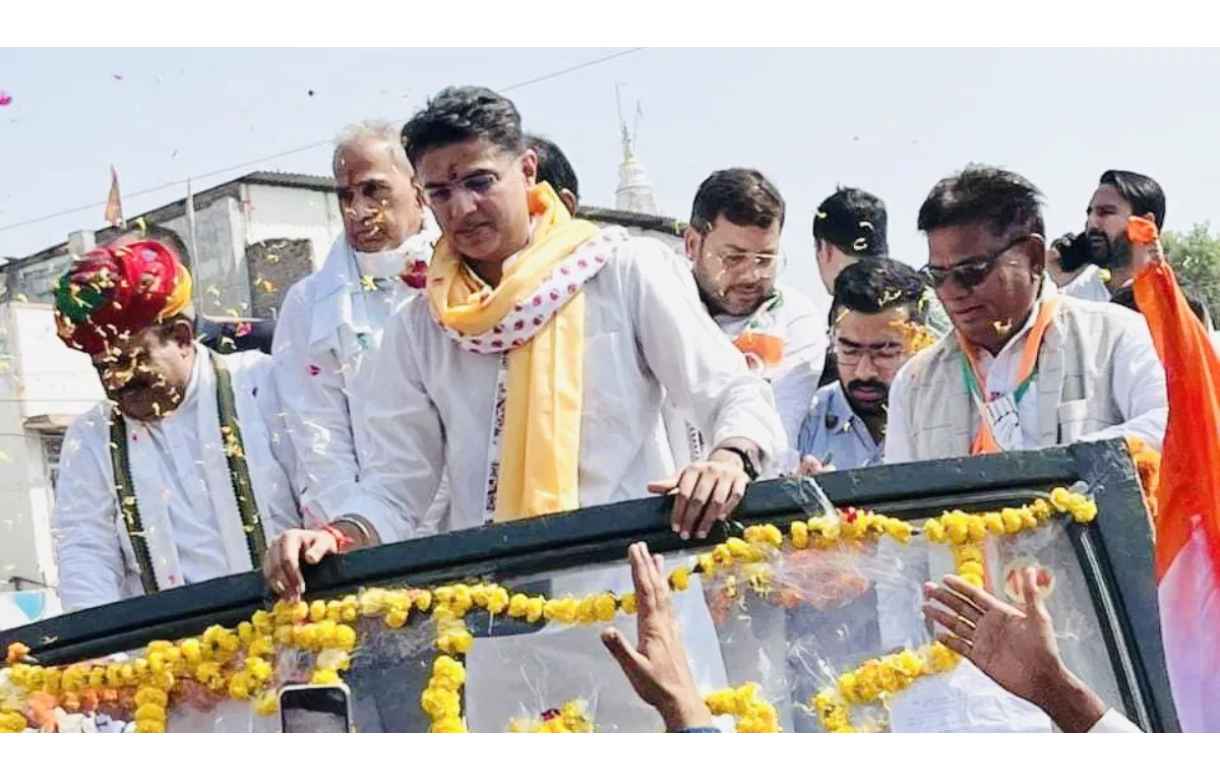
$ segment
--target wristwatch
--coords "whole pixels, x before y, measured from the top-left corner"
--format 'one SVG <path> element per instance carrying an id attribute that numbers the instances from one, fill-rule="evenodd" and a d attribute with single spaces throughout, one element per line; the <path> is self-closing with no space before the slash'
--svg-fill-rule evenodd
<path id="1" fill-rule="evenodd" d="M 720 446 L 715 449 L 727 451 L 736 454 L 741 460 L 743 465 L 743 469 L 751 481 L 757 480 L 759 476 L 759 472 L 752 459 L 746 451 L 740 448 L 733 446 Z"/>

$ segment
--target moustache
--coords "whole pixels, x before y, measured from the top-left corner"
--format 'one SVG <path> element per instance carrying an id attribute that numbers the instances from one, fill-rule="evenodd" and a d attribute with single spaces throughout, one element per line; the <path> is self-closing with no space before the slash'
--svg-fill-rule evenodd
<path id="1" fill-rule="evenodd" d="M 858 380 L 853 380 L 848 383 L 847 388 L 848 391 L 870 390 L 887 396 L 889 391 L 889 386 L 884 383 L 876 381 Z"/>

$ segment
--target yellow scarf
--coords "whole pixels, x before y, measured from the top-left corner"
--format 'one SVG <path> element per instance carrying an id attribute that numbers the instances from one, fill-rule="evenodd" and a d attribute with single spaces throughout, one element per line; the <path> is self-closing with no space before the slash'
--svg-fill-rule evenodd
<path id="1" fill-rule="evenodd" d="M 583 390 L 584 306 L 583 290 L 577 292 L 528 342 L 508 352 L 507 393 L 494 521 L 500 522 L 573 509 L 579 506 L 578 467 Z M 540 184 L 528 191 L 529 211 L 536 221 L 531 242 L 506 266 L 499 286 L 493 290 L 463 262 L 446 235 L 438 242 L 429 271 L 429 299 L 438 322 L 465 335 L 487 333 L 513 313 L 516 306 L 533 294 L 547 276 L 579 246 L 599 233 L 593 222 L 572 219 L 549 184 Z"/>

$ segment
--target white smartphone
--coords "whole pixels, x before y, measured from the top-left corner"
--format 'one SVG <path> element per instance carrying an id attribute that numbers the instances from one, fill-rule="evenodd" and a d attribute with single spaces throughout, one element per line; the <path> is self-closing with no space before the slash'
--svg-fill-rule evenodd
<path id="1" fill-rule="evenodd" d="M 331 685 L 313 685 L 309 684 L 287 685 L 281 688 L 279 695 L 282 729 L 282 733 L 346 733 L 350 731 L 351 720 L 350 691 L 346 685 L 340 683 Z"/>

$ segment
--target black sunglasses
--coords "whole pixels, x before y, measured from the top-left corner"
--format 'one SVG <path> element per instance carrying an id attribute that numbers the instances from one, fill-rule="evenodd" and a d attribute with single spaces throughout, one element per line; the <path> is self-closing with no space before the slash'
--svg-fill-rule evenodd
<path id="1" fill-rule="evenodd" d="M 1042 238 L 1038 234 L 1032 233 L 1017 237 L 992 254 L 984 257 L 968 259 L 943 268 L 927 264 L 918 272 L 933 289 L 940 289 L 951 276 L 960 287 L 968 290 L 978 286 L 987 278 L 1003 255 L 1017 245 L 1032 238 Z"/>

